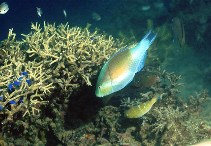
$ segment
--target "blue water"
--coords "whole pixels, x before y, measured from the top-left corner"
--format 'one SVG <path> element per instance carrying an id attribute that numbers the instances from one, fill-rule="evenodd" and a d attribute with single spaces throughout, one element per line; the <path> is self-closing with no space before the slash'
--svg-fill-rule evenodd
<path id="1" fill-rule="evenodd" d="M 116 8 L 121 7 L 122 3 L 120 0 L 116 0 L 115 3 L 111 0 L 100 0 L 102 1 L 94 0 L 79 0 L 81 1 L 75 0 L 20 0 L 22 1 L 7 0 L 10 10 L 5 14 L 0 16 L 1 23 L 0 24 L 0 33 L 1 31 L 0 40 L 4 39 L 7 35 L 8 29 L 13 28 L 17 34 L 25 33 L 29 33 L 30 29 L 31 22 L 41 22 L 45 21 L 51 23 L 55 23 L 57 24 L 69 22 L 71 25 L 84 26 L 88 23 L 90 23 L 99 28 L 103 28 L 103 24 L 109 25 L 113 16 L 113 12 Z M 92 12 L 96 12 L 100 14 L 103 20 L 97 23 L 92 19 Z M 36 7 L 42 8 L 43 12 L 42 18 L 38 17 Z M 65 19 L 63 13 L 63 9 L 65 9 L 67 13 L 67 18 Z M 5 1 L 0 1 L 1 3 Z"/>

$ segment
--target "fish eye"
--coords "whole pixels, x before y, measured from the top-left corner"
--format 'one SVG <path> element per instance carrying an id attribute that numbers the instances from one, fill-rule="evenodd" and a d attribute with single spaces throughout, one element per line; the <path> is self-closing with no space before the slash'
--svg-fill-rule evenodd
<path id="1" fill-rule="evenodd" d="M 101 89 L 101 86 L 98 86 L 98 89 Z"/>

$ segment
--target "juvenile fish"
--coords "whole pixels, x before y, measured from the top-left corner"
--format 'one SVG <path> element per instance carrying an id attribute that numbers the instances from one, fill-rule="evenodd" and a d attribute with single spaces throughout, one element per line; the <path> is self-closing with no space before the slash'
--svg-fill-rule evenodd
<path id="1" fill-rule="evenodd" d="M 146 113 L 150 111 L 150 110 L 154 104 L 159 98 L 159 97 L 160 96 L 156 95 L 150 100 L 145 102 L 140 104 L 140 105 L 130 107 L 129 109 L 125 111 L 125 116 L 128 118 L 139 118 L 146 114 Z"/>
<path id="2" fill-rule="evenodd" d="M 156 36 L 155 34 L 150 31 L 144 37 L 135 47 L 130 48 L 128 47 L 120 50 L 111 57 L 104 65 L 100 72 L 97 83 L 95 93 L 97 97 L 102 97 L 123 89 L 124 87 L 132 81 L 136 73 L 140 71 L 144 66 L 145 61 L 148 49 L 154 40 Z"/>

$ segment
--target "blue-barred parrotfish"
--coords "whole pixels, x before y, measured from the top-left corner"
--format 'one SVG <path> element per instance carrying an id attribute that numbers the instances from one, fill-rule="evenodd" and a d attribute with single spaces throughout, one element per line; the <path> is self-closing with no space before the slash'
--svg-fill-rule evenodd
<path id="1" fill-rule="evenodd" d="M 150 46 L 154 40 L 156 36 L 157 35 L 150 31 L 144 37 L 135 47 L 127 47 L 120 50 L 116 53 L 110 58 L 108 60 L 104 65 L 101 70 L 97 81 L 95 93 L 97 97 L 102 97 L 123 89 L 124 87 L 132 81 L 136 73 L 140 71 L 144 66 L 145 61 L 146 59 L 147 51 Z"/>

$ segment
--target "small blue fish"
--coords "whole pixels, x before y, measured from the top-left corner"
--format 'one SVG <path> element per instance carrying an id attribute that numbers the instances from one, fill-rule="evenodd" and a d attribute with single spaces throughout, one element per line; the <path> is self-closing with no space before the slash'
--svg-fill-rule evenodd
<path id="1" fill-rule="evenodd" d="M 0 111 L 3 110 L 3 106 L 0 105 Z"/>
<path id="2" fill-rule="evenodd" d="M 24 71 L 25 72 L 21 72 L 21 75 L 23 75 L 27 77 L 28 77 L 28 72 Z"/>
<path id="3" fill-rule="evenodd" d="M 31 84 L 31 80 L 30 79 L 26 79 L 26 81 L 30 87 Z"/>
<path id="4" fill-rule="evenodd" d="M 9 83 L 8 88 L 9 91 L 12 91 L 14 88 L 12 83 Z"/>
<path id="5" fill-rule="evenodd" d="M 23 103 L 23 97 L 20 97 L 19 101 L 17 102 L 19 103 Z"/>
<path id="6" fill-rule="evenodd" d="M 17 79 L 20 81 L 22 81 L 23 77 L 24 76 L 21 76 Z"/>
<path id="7" fill-rule="evenodd" d="M 0 101 L 4 100 L 3 99 L 3 96 L 0 96 Z"/>
<path id="8" fill-rule="evenodd" d="M 144 37 L 135 47 L 122 49 L 115 54 L 106 62 L 101 70 L 100 74 L 98 78 L 95 95 L 96 94 L 97 97 L 102 97 L 110 94 L 120 90 L 130 83 L 133 79 L 136 73 L 140 71 L 144 66 L 145 61 L 148 49 L 154 40 L 156 36 L 156 34 L 155 34 L 150 31 Z"/>
<path id="9" fill-rule="evenodd" d="M 16 81 L 16 79 L 13 83 L 14 86 L 19 87 L 20 87 L 21 83 L 20 81 Z"/>
<path id="10" fill-rule="evenodd" d="M 12 100 L 7 103 L 11 104 L 16 104 L 16 101 Z"/>

